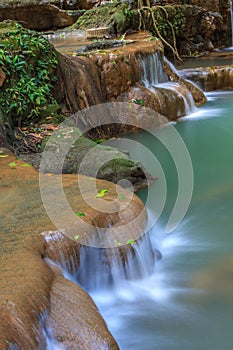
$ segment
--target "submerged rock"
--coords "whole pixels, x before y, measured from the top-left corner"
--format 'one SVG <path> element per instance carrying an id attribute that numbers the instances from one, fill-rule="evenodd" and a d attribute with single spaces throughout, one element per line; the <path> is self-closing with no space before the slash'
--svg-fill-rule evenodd
<path id="1" fill-rule="evenodd" d="M 201 293 L 198 295 L 199 301 L 212 302 L 213 300 L 218 301 L 218 300 L 233 301 L 233 256 L 229 256 L 221 259 L 222 260 L 214 261 L 213 263 L 197 273 L 191 284 L 191 287 L 198 289 Z"/>

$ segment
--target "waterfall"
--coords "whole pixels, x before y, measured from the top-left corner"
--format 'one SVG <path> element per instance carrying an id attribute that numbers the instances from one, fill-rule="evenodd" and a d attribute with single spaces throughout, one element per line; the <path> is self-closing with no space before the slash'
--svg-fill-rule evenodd
<path id="1" fill-rule="evenodd" d="M 167 75 L 164 70 L 163 66 L 162 61 L 158 52 L 154 53 L 143 57 L 141 62 L 142 66 L 142 81 L 143 85 L 147 88 L 151 86 L 154 86 L 160 83 L 166 82 L 169 80 Z"/>
<path id="2" fill-rule="evenodd" d="M 161 259 L 162 255 L 155 247 L 155 243 L 151 238 L 149 233 L 147 233 L 137 241 L 124 246 L 113 248 L 97 248 L 89 246 L 81 246 L 80 251 L 80 266 L 75 273 L 71 273 L 65 268 L 65 264 L 59 264 L 60 268 L 62 267 L 64 277 L 78 284 L 89 292 L 99 290 L 106 290 L 110 288 L 116 289 L 123 286 L 129 280 L 136 280 L 150 276 L 153 273 L 156 262 Z"/>
<path id="3" fill-rule="evenodd" d="M 181 99 L 183 102 L 185 115 L 187 115 L 192 114 L 195 110 L 196 108 L 194 100 L 192 95 L 190 91 L 185 87 L 176 82 L 172 82 L 170 81 L 162 84 L 158 84 L 157 87 L 158 88 L 169 90 L 174 92 L 178 99 Z M 182 110 L 178 111 L 178 117 L 182 117 L 183 115 Z"/>
<path id="4" fill-rule="evenodd" d="M 166 98 L 169 100 L 168 113 L 163 109 L 163 114 L 170 119 L 169 110 L 171 110 L 171 105 L 176 105 L 177 112 L 176 117 L 181 117 L 185 115 L 188 115 L 194 112 L 196 108 L 194 100 L 192 95 L 188 89 L 182 84 L 175 82 L 170 81 L 165 71 L 164 70 L 162 57 L 160 57 L 159 53 L 155 52 L 155 53 L 143 57 L 141 65 L 142 67 L 142 74 L 141 81 L 145 87 L 151 91 L 156 95 L 158 90 L 167 90 L 173 92 Z M 178 77 L 180 76 L 178 71 L 171 62 L 169 62 L 164 56 L 164 61 Z M 177 107 L 180 106 L 180 101 L 182 101 L 183 107 Z M 162 106 L 165 103 L 161 102 Z M 169 95 L 168 91 L 166 95 Z"/>
<path id="5" fill-rule="evenodd" d="M 232 37 L 232 48 L 233 46 L 233 4 L 232 0 L 230 0 L 230 8 L 231 22 L 231 32 L 232 34 L 231 33 Z"/>

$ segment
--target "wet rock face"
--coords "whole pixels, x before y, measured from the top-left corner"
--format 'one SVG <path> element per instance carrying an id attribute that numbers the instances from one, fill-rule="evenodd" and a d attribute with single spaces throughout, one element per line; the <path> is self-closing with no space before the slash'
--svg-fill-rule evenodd
<path id="1" fill-rule="evenodd" d="M 173 92 L 169 93 L 175 97 L 168 100 L 168 91 L 163 91 L 157 88 L 155 93 L 144 87 L 141 81 L 143 72 L 142 65 L 143 58 L 154 54 L 158 55 L 161 65 L 168 76 L 168 80 L 178 83 L 191 92 L 197 105 L 200 105 L 205 102 L 204 94 L 196 87 L 184 81 L 176 74 L 172 70 L 169 66 L 163 62 L 163 46 L 159 40 L 151 40 L 149 33 L 143 33 L 127 37 L 130 44 L 125 46 L 101 49 L 83 53 L 78 53 L 77 57 L 59 55 L 59 74 L 58 87 L 56 90 L 60 92 L 60 102 L 65 103 L 70 113 L 75 113 L 78 109 L 88 108 L 94 105 L 106 103 L 125 102 L 125 104 L 130 104 L 130 108 L 115 114 L 112 118 L 102 118 L 106 127 L 98 128 L 98 132 L 93 130 L 96 126 L 95 121 L 92 115 L 88 113 L 88 118 L 84 116 L 82 124 L 80 117 L 78 126 L 85 134 L 85 128 L 87 128 L 90 136 L 95 138 L 116 136 L 126 132 L 137 130 L 137 126 L 150 127 L 159 126 L 159 113 L 165 116 L 169 119 L 174 119 L 185 114 L 184 109 L 184 104 Z M 143 110 L 142 106 L 151 108 L 154 112 L 154 116 L 148 117 L 148 111 Z M 103 110 L 95 112 L 103 115 Z M 136 113 L 135 105 L 139 104 L 138 108 Z"/>
<path id="2" fill-rule="evenodd" d="M 61 276 L 57 276 L 53 284 L 51 292 L 51 298 L 50 311 L 48 319 L 48 324 L 54 331 L 54 335 L 57 340 L 64 345 L 66 349 L 75 350 L 97 350 L 101 349 L 112 350 L 120 350 L 116 342 L 109 332 L 106 325 L 97 308 L 88 294 L 77 285 L 65 279 Z"/>
<path id="3" fill-rule="evenodd" d="M 47 231 L 41 236 L 37 230 L 56 230 L 44 208 L 39 187 L 38 174 L 32 167 L 26 167 L 10 153 L 6 152 L 6 157 L 0 158 L 0 238 L 1 242 L 0 259 L 1 272 L 0 277 L 0 308 L 1 312 L 0 323 L 0 350 L 16 349 L 41 350 L 46 349 L 45 340 L 41 328 L 46 324 L 51 327 L 57 340 L 61 342 L 69 349 L 80 350 L 101 349 L 118 350 L 118 345 L 108 330 L 98 310 L 89 296 L 79 287 L 63 278 L 59 269 L 44 262 L 49 259 L 57 263 L 64 264 L 69 272 L 74 272 L 79 265 L 79 242 L 74 240 L 74 232 L 79 233 L 81 239 L 86 237 L 87 230 L 83 231 L 83 225 L 75 225 L 73 218 L 78 219 L 74 214 L 71 221 L 66 212 L 60 208 L 58 218 L 63 227 L 65 223 L 72 227 L 65 237 L 58 231 Z M 141 237 L 145 229 L 147 216 L 143 203 L 134 195 L 128 191 L 122 189 L 123 199 L 119 198 L 116 186 L 106 181 L 98 180 L 96 184 L 98 189 L 104 188 L 108 190 L 104 202 L 94 197 L 95 193 L 90 186 L 90 179 L 81 176 L 78 181 L 76 175 L 63 175 L 63 182 L 65 195 L 72 208 L 86 214 L 81 218 L 91 225 L 90 235 L 96 231 L 96 226 L 105 228 L 121 226 L 130 223 L 125 233 L 121 230 L 114 231 L 113 235 L 118 232 L 122 237 L 114 236 L 117 240 L 137 238 L 135 234 Z M 51 194 L 54 206 L 57 200 L 57 194 L 51 186 L 56 177 L 45 175 Z M 88 201 L 84 200 L 83 195 L 76 190 L 80 179 L 83 185 L 83 192 L 88 197 Z M 9 163 L 17 163 L 13 170 Z M 129 205 L 121 207 L 129 199 Z M 40 315 L 44 315 L 44 320 L 40 319 Z"/>
<path id="4" fill-rule="evenodd" d="M 182 70 L 181 73 L 183 77 L 192 81 L 196 84 L 202 89 L 207 92 L 209 91 L 229 89 L 231 90 L 233 87 L 233 71 L 232 66 L 225 66 L 223 67 L 200 68 Z"/>

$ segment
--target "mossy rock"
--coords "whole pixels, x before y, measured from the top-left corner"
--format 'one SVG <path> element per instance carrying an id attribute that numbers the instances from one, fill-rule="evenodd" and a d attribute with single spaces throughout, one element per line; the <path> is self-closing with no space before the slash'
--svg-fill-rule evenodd
<path id="1" fill-rule="evenodd" d="M 42 114 L 44 115 L 48 105 L 58 105 L 52 94 L 53 86 L 56 79 L 57 57 L 54 47 L 42 36 L 32 31 L 25 29 L 21 25 L 14 21 L 5 21 L 0 24 L 0 65 L 6 76 L 3 86 L 0 89 L 0 105 L 3 113 L 13 126 L 23 125 L 40 120 Z"/>
<path id="2" fill-rule="evenodd" d="M 110 34 L 121 34 L 130 29 L 137 28 L 138 22 L 138 14 L 132 10 L 129 4 L 125 3 L 118 2 L 114 2 L 96 8 L 96 7 L 86 12 L 79 18 L 75 24 L 70 27 L 73 29 L 78 29 L 82 30 L 101 27 L 108 27 Z"/>
<path id="3" fill-rule="evenodd" d="M 68 174 L 81 174 L 107 180 L 116 183 L 121 180 L 128 180 L 133 186 L 135 190 L 148 186 L 148 182 L 154 179 L 139 162 L 131 160 L 127 154 L 114 147 L 112 147 L 102 144 L 97 144 L 93 141 L 85 137 L 77 127 L 67 127 L 64 123 L 50 138 L 45 139 L 42 147 L 44 153 L 24 154 L 19 155 L 21 159 L 31 164 L 43 173 L 52 173 L 57 174 L 61 173 Z"/>

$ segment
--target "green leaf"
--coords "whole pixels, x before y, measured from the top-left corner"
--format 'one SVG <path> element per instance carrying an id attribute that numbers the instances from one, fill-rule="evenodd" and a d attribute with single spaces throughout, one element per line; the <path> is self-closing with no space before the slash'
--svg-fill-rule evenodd
<path id="1" fill-rule="evenodd" d="M 78 234 L 74 236 L 74 240 L 76 240 L 76 242 L 79 238 L 79 235 Z"/>
<path id="2" fill-rule="evenodd" d="M 132 103 L 133 102 L 138 105 L 144 106 L 144 100 L 140 99 L 132 99 Z"/>
<path id="3" fill-rule="evenodd" d="M 15 167 L 19 165 L 18 164 L 14 162 L 13 162 L 9 163 L 10 168 L 11 167 Z"/>
<path id="4" fill-rule="evenodd" d="M 130 244 L 131 245 L 136 243 L 135 240 L 131 239 L 127 240 L 126 244 Z"/>
<path id="5" fill-rule="evenodd" d="M 31 167 L 33 165 L 26 163 L 25 163 L 21 166 L 26 167 Z"/>
<path id="6" fill-rule="evenodd" d="M 109 191 L 105 189 L 103 189 L 99 191 L 97 195 L 96 194 L 94 198 L 99 198 L 104 197 L 104 195 Z"/>
<path id="7" fill-rule="evenodd" d="M 75 212 L 75 215 L 81 217 L 85 216 L 86 214 L 82 212 Z"/>

